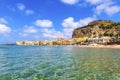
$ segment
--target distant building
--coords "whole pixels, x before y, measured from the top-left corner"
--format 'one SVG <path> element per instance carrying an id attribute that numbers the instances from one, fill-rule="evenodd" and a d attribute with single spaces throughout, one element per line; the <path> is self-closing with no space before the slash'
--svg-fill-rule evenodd
<path id="1" fill-rule="evenodd" d="M 92 43 L 103 43 L 110 42 L 111 38 L 112 37 L 99 37 L 101 38 L 97 37 L 95 38 L 89 38 L 88 37 L 87 42 Z"/>

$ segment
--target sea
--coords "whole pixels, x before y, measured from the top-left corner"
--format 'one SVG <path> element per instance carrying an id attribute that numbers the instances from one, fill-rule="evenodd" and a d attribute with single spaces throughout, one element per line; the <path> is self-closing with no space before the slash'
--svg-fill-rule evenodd
<path id="1" fill-rule="evenodd" d="M 5 45 L 1 45 L 0 48 L 0 80 L 120 80 L 120 49 L 113 49 L 95 48 L 86 48 L 71 46 L 25 46 Z"/>

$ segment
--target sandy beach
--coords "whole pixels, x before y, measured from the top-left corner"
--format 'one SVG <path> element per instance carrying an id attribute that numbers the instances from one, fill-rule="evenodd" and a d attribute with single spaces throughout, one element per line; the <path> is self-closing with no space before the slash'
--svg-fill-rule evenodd
<path id="1" fill-rule="evenodd" d="M 85 48 L 83 47 L 88 48 L 113 48 L 120 49 L 120 45 L 78 45 L 75 47 L 82 47 Z"/>

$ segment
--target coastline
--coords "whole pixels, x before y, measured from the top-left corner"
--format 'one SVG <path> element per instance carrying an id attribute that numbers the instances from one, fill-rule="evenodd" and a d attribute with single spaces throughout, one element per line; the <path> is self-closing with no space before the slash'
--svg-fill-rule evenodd
<path id="1" fill-rule="evenodd" d="M 90 44 L 88 45 L 43 45 L 46 46 L 52 46 L 50 47 L 55 46 L 63 46 L 74 47 L 87 48 L 107 48 L 116 49 L 120 49 L 120 45 L 118 44 L 110 45 L 106 45 L 94 44 Z M 15 45 L 18 46 L 44 46 L 42 45 Z M 10 44 L 9 45 L 3 44 L 1 45 L 9 46 Z M 14 46 L 13 44 L 12 46 Z"/>
<path id="2" fill-rule="evenodd" d="M 120 49 L 120 45 L 76 45 L 73 47 L 75 47 L 88 48 L 107 48 L 116 49 Z"/>

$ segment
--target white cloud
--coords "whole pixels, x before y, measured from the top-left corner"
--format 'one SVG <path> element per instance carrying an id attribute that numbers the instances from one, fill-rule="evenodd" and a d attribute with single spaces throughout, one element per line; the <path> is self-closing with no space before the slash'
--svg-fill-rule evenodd
<path id="1" fill-rule="evenodd" d="M 25 26 L 24 30 L 22 31 L 25 33 L 37 33 L 38 32 L 37 29 L 34 28 L 34 26 Z"/>
<path id="2" fill-rule="evenodd" d="M 19 33 L 20 36 L 25 37 L 29 36 L 29 34 L 25 33 Z"/>
<path id="3" fill-rule="evenodd" d="M 18 2 L 17 7 L 19 10 L 24 10 L 25 9 L 25 5 L 21 3 L 19 3 Z"/>
<path id="4" fill-rule="evenodd" d="M 102 0 L 87 0 L 85 1 L 91 4 L 98 4 L 102 2 Z"/>
<path id="5" fill-rule="evenodd" d="M 83 18 L 85 19 L 80 19 L 80 20 L 75 22 L 73 17 L 69 17 L 66 19 L 64 19 L 62 24 L 63 28 L 63 32 L 61 33 L 63 33 L 65 37 L 70 38 L 72 35 L 73 30 L 76 28 L 84 26 L 88 24 L 88 23 L 93 21 L 97 19 L 96 18 L 94 15 L 93 17 Z"/>
<path id="6" fill-rule="evenodd" d="M 74 28 L 81 27 L 86 25 L 90 22 L 96 20 L 96 17 L 94 15 L 93 17 L 89 17 L 84 19 L 80 19 L 80 20 L 75 22 L 73 17 L 69 17 L 63 21 L 62 26 L 65 28 Z"/>
<path id="7" fill-rule="evenodd" d="M 34 11 L 32 10 L 27 10 L 24 12 L 28 15 L 30 15 L 34 14 Z"/>
<path id="8" fill-rule="evenodd" d="M 79 20 L 79 24 L 78 27 L 80 27 L 84 26 L 93 21 L 96 20 L 96 16 L 92 16 L 94 17 L 89 17 L 82 19 Z"/>
<path id="9" fill-rule="evenodd" d="M 120 6 L 113 6 L 109 7 L 105 10 L 107 14 L 111 16 L 112 15 L 116 14 L 116 13 L 120 12 Z"/>
<path id="10" fill-rule="evenodd" d="M 73 30 L 76 28 L 63 28 L 63 32 L 62 33 L 64 34 L 65 38 L 71 38 L 72 36 Z"/>
<path id="11" fill-rule="evenodd" d="M 24 4 L 20 3 L 18 3 L 17 6 L 18 9 L 22 11 L 27 15 L 31 15 L 35 13 L 34 12 L 33 10 L 26 9 L 26 6 Z"/>
<path id="12" fill-rule="evenodd" d="M 114 3 L 112 2 L 107 2 L 109 3 L 105 3 L 98 5 L 95 9 L 95 13 L 97 13 L 99 15 L 104 12 L 105 13 L 110 16 L 115 14 L 119 12 L 120 12 L 120 6 L 114 5 Z"/>
<path id="13" fill-rule="evenodd" d="M 42 33 L 43 37 L 51 39 L 55 39 L 60 37 L 64 37 L 63 33 L 59 32 L 61 31 L 57 31 L 54 29 L 46 29 L 48 28 L 42 30 L 43 34 Z"/>
<path id="14" fill-rule="evenodd" d="M 7 26 L 4 24 L 0 24 L 0 34 L 6 35 L 11 32 L 11 28 Z"/>
<path id="15" fill-rule="evenodd" d="M 73 30 L 76 28 L 81 27 L 86 25 L 90 22 L 96 20 L 96 18 L 94 15 L 93 17 L 89 17 L 84 19 L 81 19 L 77 21 L 76 20 L 75 22 L 73 17 L 69 17 L 63 20 L 62 24 L 63 30 L 62 31 L 58 31 L 52 28 L 53 29 L 49 28 L 45 28 L 41 30 L 42 36 L 45 38 L 52 39 L 61 38 L 59 37 L 67 38 L 71 38 L 72 36 Z"/>
<path id="16" fill-rule="evenodd" d="M 4 18 L 0 18 L 0 24 L 7 24 L 8 23 Z"/>
<path id="17" fill-rule="evenodd" d="M 48 27 L 49 20 L 45 21 L 47 20 L 37 20 L 36 23 L 37 26 L 42 26 L 39 31 L 39 33 L 37 29 L 34 28 L 36 27 L 30 26 L 25 26 L 25 27 L 22 32 L 21 34 L 20 32 L 20 35 L 26 37 L 30 36 L 36 38 L 40 38 L 41 37 L 45 39 L 54 39 L 62 37 L 65 38 L 71 38 L 72 36 L 73 30 L 76 28 L 81 27 L 86 25 L 90 22 L 97 19 L 96 18 L 94 15 L 93 17 L 89 17 L 84 19 L 81 19 L 77 21 L 75 21 L 73 17 L 69 17 L 63 20 L 62 25 L 63 29 L 60 31 L 53 28 L 52 27 L 50 24 Z M 38 36 L 39 35 L 41 36 Z"/>
<path id="18" fill-rule="evenodd" d="M 86 0 L 86 2 L 92 4 L 92 5 L 96 5 L 106 3 L 112 2 L 112 0 Z"/>
<path id="19" fill-rule="evenodd" d="M 71 27 L 76 28 L 78 24 L 78 22 L 75 22 L 73 17 L 69 17 L 63 21 L 62 26 L 66 28 L 73 28 Z"/>
<path id="20" fill-rule="evenodd" d="M 116 5 L 115 1 L 111 0 L 86 0 L 86 2 L 91 4 L 94 5 L 95 5 L 94 11 L 95 15 L 101 15 L 99 14 L 104 13 L 110 16 L 111 16 L 119 12 L 120 12 L 120 6 L 118 5 Z"/>
<path id="21" fill-rule="evenodd" d="M 33 26 L 29 26 L 25 25 L 25 26 L 21 32 L 20 31 L 19 35 L 24 37 L 32 35 L 33 34 L 35 34 L 39 31 Z"/>
<path id="22" fill-rule="evenodd" d="M 61 0 L 62 2 L 66 4 L 73 5 L 79 2 L 79 0 Z"/>
<path id="23" fill-rule="evenodd" d="M 89 17 L 84 19 L 80 19 L 80 20 L 75 22 L 73 17 L 69 17 L 63 20 L 65 21 L 62 22 L 62 26 L 65 28 L 75 28 L 87 25 L 88 23 L 95 20 L 96 18 L 96 16 L 92 16 L 94 17 Z"/>
<path id="24" fill-rule="evenodd" d="M 45 27 L 52 27 L 53 24 L 52 21 L 48 20 L 36 20 L 35 24 L 36 26 Z"/>
<path id="25" fill-rule="evenodd" d="M 6 25 L 8 23 L 6 19 L 2 18 L 0 18 L 0 34 L 2 35 L 6 35 L 12 31 L 10 27 Z"/>

